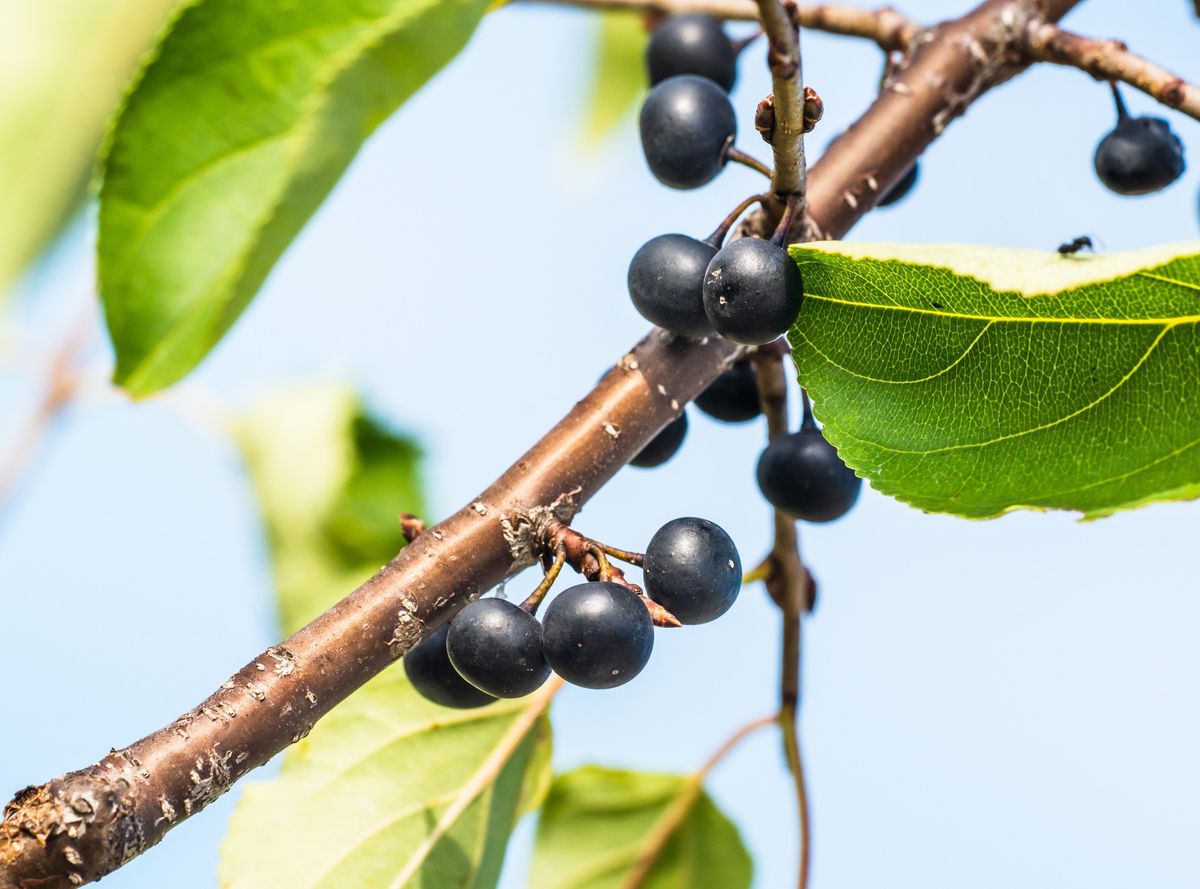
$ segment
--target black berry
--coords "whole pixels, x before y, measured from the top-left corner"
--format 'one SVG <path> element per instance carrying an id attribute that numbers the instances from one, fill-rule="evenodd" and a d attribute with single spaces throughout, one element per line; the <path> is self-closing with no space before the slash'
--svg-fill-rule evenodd
<path id="1" fill-rule="evenodd" d="M 718 618 L 732 606 L 741 588 L 742 572 L 739 554 L 730 537 L 720 526 L 704 519 L 688 517 L 673 520 L 657 530 L 645 552 L 644 577 L 647 594 L 685 624 L 702 624 Z"/>
<path id="2" fill-rule="evenodd" d="M 662 465 L 673 457 L 681 447 L 687 433 L 688 423 L 686 413 L 682 413 L 680 417 L 668 424 L 630 461 L 630 465 L 640 468 L 652 468 Z"/>
<path id="3" fill-rule="evenodd" d="M 450 624 L 444 624 L 428 635 L 403 658 L 405 672 L 415 689 L 424 697 L 443 706 L 466 709 L 479 707 L 494 702 L 496 698 L 476 688 L 462 678 L 450 662 L 446 649 L 446 641 Z"/>
<path id="4" fill-rule="evenodd" d="M 721 375 L 702 393 L 694 401 L 695 405 L 706 414 L 718 420 L 733 423 L 746 422 L 758 416 L 761 412 L 755 371 L 750 360 L 742 359 Z"/>
<path id="5" fill-rule="evenodd" d="M 495 598 L 486 598 L 470 604 L 452 619 L 446 642 L 446 648 L 450 661 L 461 676 L 478 689 L 496 697 L 507 698 L 521 697 L 539 688 L 549 675 L 549 668 L 543 655 L 542 628 L 536 619 L 513 603 Z"/>
<path id="6" fill-rule="evenodd" d="M 639 673 L 648 661 L 653 647 L 653 625 L 647 609 L 638 596 L 622 585 L 608 582 L 594 582 L 577 585 L 562 592 L 551 602 L 545 614 L 543 639 L 546 658 L 556 673 L 575 685 L 596 689 L 616 687 L 629 681 Z"/>
<path id="7" fill-rule="evenodd" d="M 727 150 L 736 132 L 736 119 L 728 95 L 710 79 L 694 75 L 678 75 L 664 80 L 652 89 L 642 107 L 639 120 L 642 148 L 651 171 L 663 184 L 680 189 L 697 188 L 711 181 L 723 168 L 727 160 Z"/>
<path id="8" fill-rule="evenodd" d="M 769 241 L 755 238 L 745 238 L 729 244 L 717 252 L 707 269 L 703 289 L 705 311 L 717 332 L 728 339 L 741 344 L 760 345 L 774 340 L 788 329 L 798 314 L 803 293 L 800 271 L 785 249 Z"/>
<path id="9" fill-rule="evenodd" d="M 665 234 L 654 238 L 643 245 L 634 256 L 629 267 L 627 279 L 630 296 L 637 311 L 650 322 L 672 332 L 691 337 L 711 336 L 714 330 L 704 310 L 702 287 L 707 266 L 718 250 L 713 245 L 681 234 Z"/>
<path id="10" fill-rule="evenodd" d="M 736 78 L 737 53 L 720 20 L 713 16 L 702 14 L 686 14 L 667 17 L 654 31 L 648 44 L 646 57 L 651 86 L 675 75 L 692 74 L 710 78 L 728 92 L 732 87 Z"/>
<path id="11" fill-rule="evenodd" d="M 771 441 L 760 457 L 757 468 L 757 479 L 761 492 L 772 505 L 802 520 L 813 522 L 829 522 L 844 516 L 857 501 L 862 481 L 846 466 L 815 424 L 807 423 L 798 431 Z"/>
<path id="12" fill-rule="evenodd" d="M 915 162 L 908 170 L 879 200 L 877 206 L 882 207 L 890 206 L 904 199 L 916 184 L 919 178 L 919 164 Z"/>
<path id="13" fill-rule="evenodd" d="M 1164 119 L 1150 116 L 1130 117 L 1114 84 L 1113 90 L 1117 108 L 1117 125 L 1098 144 L 1094 157 L 1095 172 L 1107 188 L 1118 194 L 1130 196 L 1150 193 L 1163 189 L 1181 176 L 1185 167 L 1182 144 Z"/>

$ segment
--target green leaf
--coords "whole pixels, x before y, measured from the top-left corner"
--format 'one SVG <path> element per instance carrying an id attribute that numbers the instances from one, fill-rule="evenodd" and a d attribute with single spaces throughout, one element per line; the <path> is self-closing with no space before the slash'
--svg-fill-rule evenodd
<path id="1" fill-rule="evenodd" d="M 450 711 L 421 699 L 409 684 L 399 666 L 375 678 L 319 723 L 308 738 L 291 747 L 279 778 L 247 786 L 221 849 L 220 884 L 224 889 L 337 889 L 430 889 L 444 887 L 487 889 L 496 886 L 508 836 L 520 812 L 522 790 L 530 781 L 531 769 L 547 767 L 543 749 L 549 732 L 543 716 L 524 726 L 539 698 L 499 702 L 477 710 Z M 472 781 L 494 765 L 495 771 L 463 812 L 439 833 L 438 826 L 452 806 L 472 799 Z"/>
<path id="2" fill-rule="evenodd" d="M 645 62 L 644 58 L 647 41 L 646 28 L 640 16 L 625 12 L 615 11 L 601 14 L 598 22 L 589 95 L 586 103 L 585 140 L 593 144 L 602 140 L 627 118 L 646 88 Z"/>
<path id="3" fill-rule="evenodd" d="M 622 889 L 640 858 L 653 856 L 653 864 L 643 885 L 647 889 L 746 889 L 750 884 L 753 865 L 735 826 L 722 814 L 694 776 L 650 774 L 588 766 L 556 777 L 540 817 L 530 881 L 530 889 Z M 666 830 L 664 843 L 655 845 L 656 832 Z"/>
<path id="4" fill-rule="evenodd" d="M 1148 503 L 1200 497 L 1200 244 L 1174 245 L 1108 256 L 1065 256 L 999 248 L 830 243 L 791 248 L 804 277 L 805 299 L 790 336 L 801 382 L 809 389 L 826 434 L 847 463 L 879 490 L 925 510 L 983 519 L 1020 508 L 1079 510 L 1091 519 Z"/>
<path id="5" fill-rule="evenodd" d="M 5 4 L 0 32 L 0 192 L 4 197 L 4 223 L 0 230 L 0 296 L 29 262 L 38 256 L 83 201 L 94 157 L 109 118 L 138 60 L 177 0 L 41 0 Z"/>
<path id="6" fill-rule="evenodd" d="M 291 633 L 326 609 L 390 560 L 405 544 L 397 516 L 404 512 L 425 513 L 419 475 L 420 450 L 411 439 L 395 433 L 370 416 L 352 390 L 338 385 L 312 384 L 294 387 L 263 402 L 241 421 L 236 431 L 257 495 L 267 533 L 284 632 Z"/>
<path id="7" fill-rule="evenodd" d="M 484 0 L 196 0 L 184 8 L 146 67 L 118 117 L 104 167 L 99 227 L 100 290 L 117 359 L 114 380 L 136 396 L 145 396 L 180 379 L 206 355 L 246 307 L 282 252 L 335 184 L 369 133 L 463 48 L 486 9 Z"/>

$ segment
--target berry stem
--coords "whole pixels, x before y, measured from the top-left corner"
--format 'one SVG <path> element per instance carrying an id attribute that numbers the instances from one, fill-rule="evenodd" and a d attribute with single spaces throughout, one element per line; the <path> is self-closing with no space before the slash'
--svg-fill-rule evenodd
<path id="1" fill-rule="evenodd" d="M 1117 114 L 1117 122 L 1119 123 L 1130 118 L 1126 105 L 1117 85 L 1116 81 L 1109 81 L 1109 85 L 1113 95 Z"/>
<path id="2" fill-rule="evenodd" d="M 809 430 L 817 428 L 814 416 L 813 415 L 811 402 L 806 389 L 801 388 L 802 411 L 801 429 Z"/>
<path id="3" fill-rule="evenodd" d="M 596 545 L 607 555 L 620 560 L 637 567 L 642 567 L 644 560 L 644 554 L 622 550 L 600 542 L 596 542 Z"/>
<path id="4" fill-rule="evenodd" d="M 761 161 L 731 145 L 726 152 L 727 160 L 744 165 L 759 172 L 768 178 L 772 178 L 773 172 L 771 168 Z"/>
<path id="5" fill-rule="evenodd" d="M 745 49 L 756 41 L 764 33 L 762 29 L 758 28 L 752 33 L 740 39 L 731 41 L 734 49 L 735 55 L 740 55 Z"/>
<path id="6" fill-rule="evenodd" d="M 768 200 L 769 196 L 765 194 L 757 194 L 746 198 L 733 209 L 718 226 L 704 241 L 715 248 L 720 248 L 733 225 L 749 207 L 756 203 L 763 203 Z"/>
<path id="7" fill-rule="evenodd" d="M 613 574 L 611 566 L 607 558 L 604 548 L 593 542 L 589 546 L 589 551 L 595 558 L 599 566 L 599 573 L 598 578 L 600 582 L 610 582 Z"/>
<path id="8" fill-rule="evenodd" d="M 566 562 L 566 547 L 559 543 L 554 550 L 554 558 L 539 584 L 520 606 L 526 612 L 533 615 L 550 590 Z"/>
<path id="9" fill-rule="evenodd" d="M 792 196 L 787 199 L 784 211 L 776 228 L 771 238 L 772 243 L 781 246 L 786 246 L 786 240 L 798 208 L 802 202 L 800 198 Z"/>

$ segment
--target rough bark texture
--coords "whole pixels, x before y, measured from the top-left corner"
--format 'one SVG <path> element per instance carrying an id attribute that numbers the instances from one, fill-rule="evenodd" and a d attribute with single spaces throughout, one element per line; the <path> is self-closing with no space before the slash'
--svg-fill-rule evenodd
<path id="1" fill-rule="evenodd" d="M 684 341 L 653 333 L 639 343 L 567 416 L 485 492 L 446 521 L 424 532 L 373 578 L 287 640 L 257 656 L 200 704 L 167 726 L 88 767 L 19 793 L 7 807 L 0 828 L 0 889 L 56 889 L 95 880 L 157 843 L 169 829 L 206 806 L 244 775 L 308 733 L 318 719 L 468 601 L 532 560 L 528 526 L 512 518 L 552 514 L 564 522 L 726 367 L 734 348 L 723 340 Z M 824 237 L 840 237 L 914 161 L 922 149 L 983 90 L 1015 72 L 1013 46 L 1040 5 L 1032 0 L 990 0 L 966 18 L 920 37 L 915 53 L 858 123 L 831 147 L 809 176 L 809 211 Z M 1053 21 L 1077 0 L 1043 0 L 1044 14 Z"/>

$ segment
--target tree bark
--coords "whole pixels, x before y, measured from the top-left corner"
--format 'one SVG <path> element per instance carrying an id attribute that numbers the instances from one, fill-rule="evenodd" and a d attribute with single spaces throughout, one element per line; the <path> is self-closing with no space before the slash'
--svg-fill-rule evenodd
<path id="1" fill-rule="evenodd" d="M 307 734 L 321 716 L 412 647 L 424 633 L 449 618 L 457 609 L 534 559 L 529 545 L 536 526 L 550 516 L 565 522 L 612 476 L 726 368 L 735 348 L 719 338 L 689 342 L 654 331 L 619 361 L 600 383 L 493 485 L 450 518 L 419 536 L 374 577 L 290 638 L 254 658 L 198 706 L 156 732 L 102 758 L 98 763 L 20 792 L 8 805 L 0 829 L 0 889 L 57 889 L 97 880 L 161 840 L 166 832 L 213 801 L 241 777 Z M 915 160 L 920 152 L 977 96 L 1021 67 L 1016 41 L 1036 16 L 1055 21 L 1078 0 L 989 0 L 972 13 L 919 39 L 913 56 L 859 121 L 829 149 L 809 175 L 808 209 L 823 237 L 841 237 Z"/>

